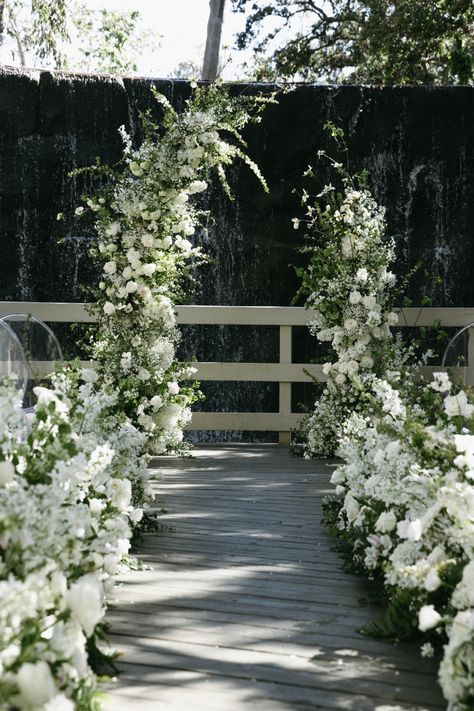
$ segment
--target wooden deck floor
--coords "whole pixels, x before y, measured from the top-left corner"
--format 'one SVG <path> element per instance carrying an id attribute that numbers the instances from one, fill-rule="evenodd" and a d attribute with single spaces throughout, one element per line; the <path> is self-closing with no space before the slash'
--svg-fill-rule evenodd
<path id="1" fill-rule="evenodd" d="M 112 683 L 105 707 L 108 711 L 142 710 L 199 711 L 300 711 L 314 709 L 350 709 L 356 711 L 424 711 L 446 708 L 436 682 L 434 662 L 420 658 L 417 646 L 395 645 L 359 636 L 356 629 L 376 615 L 362 580 L 341 571 L 341 563 L 321 525 L 321 499 L 329 490 L 330 466 L 292 458 L 286 448 L 237 445 L 196 450 L 192 459 L 161 459 L 155 463 L 164 474 L 155 487 L 167 512 L 163 520 L 171 529 L 146 537 L 139 556 L 150 569 L 126 575 L 117 589 L 108 618 L 113 632 L 112 641 L 123 653 L 118 680 Z"/>

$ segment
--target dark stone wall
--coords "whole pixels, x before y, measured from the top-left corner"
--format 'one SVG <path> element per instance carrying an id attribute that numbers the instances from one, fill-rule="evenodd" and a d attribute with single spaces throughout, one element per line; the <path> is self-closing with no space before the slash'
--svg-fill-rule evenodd
<path id="1" fill-rule="evenodd" d="M 290 263 L 302 264 L 303 257 L 296 253 L 302 234 L 292 229 L 291 218 L 299 213 L 298 197 L 291 190 L 301 187 L 301 174 L 319 148 L 330 148 L 323 126 L 330 119 L 345 129 L 352 168 L 369 168 L 376 196 L 387 208 L 388 231 L 396 238 L 399 258 L 397 268 L 401 274 L 420 261 L 423 266 L 409 288 L 416 302 L 422 290 L 432 296 L 435 304 L 471 306 L 474 302 L 474 144 L 474 87 L 415 87 L 411 88 L 335 87 L 305 85 L 280 97 L 280 105 L 268 108 L 261 125 L 248 130 L 249 153 L 260 164 L 272 191 L 265 196 L 252 175 L 244 168 L 236 168 L 230 177 L 237 199 L 229 204 L 217 185 L 212 188 L 206 202 L 214 217 L 202 239 L 214 262 L 201 271 L 192 299 L 200 303 L 289 304 L 298 286 Z M 122 144 L 116 128 L 124 124 L 139 141 L 138 111 L 153 105 L 149 85 L 156 84 L 179 108 L 190 91 L 185 81 L 127 79 L 2 69 L 0 77 L 0 299 L 74 300 L 84 298 L 83 285 L 95 280 L 87 256 L 87 245 L 93 232 L 83 221 L 56 222 L 56 212 L 71 210 L 88 186 L 84 179 L 67 177 L 72 168 L 91 164 L 97 155 L 111 163 L 119 157 Z M 316 180 L 321 186 L 330 176 L 322 163 Z"/>

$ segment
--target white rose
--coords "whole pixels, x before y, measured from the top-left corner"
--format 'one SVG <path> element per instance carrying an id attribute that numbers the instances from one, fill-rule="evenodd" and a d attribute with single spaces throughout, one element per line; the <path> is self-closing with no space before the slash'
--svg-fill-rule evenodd
<path id="1" fill-rule="evenodd" d="M 163 403 L 162 399 L 159 395 L 155 395 L 155 396 L 151 398 L 150 403 L 155 411 L 160 409 Z"/>
<path id="2" fill-rule="evenodd" d="M 327 375 L 331 372 L 332 368 L 332 363 L 324 363 L 322 369 L 324 374 Z"/>
<path id="3" fill-rule="evenodd" d="M 113 222 L 106 228 L 105 233 L 105 234 L 109 236 L 113 236 L 117 235 L 120 231 L 120 224 L 117 222 Z"/>
<path id="4" fill-rule="evenodd" d="M 133 281 L 128 281 L 126 285 L 126 292 L 130 294 L 135 292 L 138 290 L 138 286 L 137 282 Z"/>
<path id="5" fill-rule="evenodd" d="M 474 405 L 469 404 L 465 391 L 461 390 L 457 395 L 446 397 L 444 403 L 444 409 L 448 417 L 463 416 L 461 417 L 470 418 L 474 411 Z"/>
<path id="6" fill-rule="evenodd" d="M 151 276 L 155 273 L 156 269 L 156 264 L 152 263 L 146 263 L 148 264 L 143 264 L 141 268 L 141 272 L 146 276 Z"/>
<path id="7" fill-rule="evenodd" d="M 395 529 L 397 521 L 395 514 L 391 511 L 386 511 L 381 513 L 377 520 L 375 524 L 375 530 L 384 533 L 392 532 Z"/>
<path id="8" fill-rule="evenodd" d="M 124 279 L 128 280 L 132 275 L 133 271 L 131 267 L 130 266 L 126 266 L 123 271 L 122 274 L 124 278 Z"/>
<path id="9" fill-rule="evenodd" d="M 153 247 L 154 245 L 154 239 L 153 235 L 146 233 L 148 234 L 144 234 L 141 238 L 141 242 L 144 247 L 149 248 Z"/>
<path id="10" fill-rule="evenodd" d="M 39 661 L 35 663 L 25 662 L 20 668 L 16 676 L 16 682 L 18 686 L 21 703 L 21 708 L 40 708 L 57 695 L 57 689 L 49 665 L 44 661 Z"/>
<path id="11" fill-rule="evenodd" d="M 363 303 L 366 308 L 369 309 L 373 309 L 376 305 L 376 300 L 375 296 L 371 295 L 367 295 L 362 298 Z"/>
<path id="12" fill-rule="evenodd" d="M 440 586 L 442 582 L 436 569 L 437 568 L 432 568 L 426 577 L 424 584 L 425 589 L 430 592 L 437 590 Z"/>
<path id="13" fill-rule="evenodd" d="M 349 300 L 351 304 L 357 304 L 361 302 L 362 298 L 362 297 L 359 291 L 351 291 L 349 296 Z"/>
<path id="14" fill-rule="evenodd" d="M 386 317 L 389 326 L 394 326 L 398 323 L 399 319 L 397 313 L 393 312 L 389 312 Z"/>
<path id="15" fill-rule="evenodd" d="M 81 371 L 80 376 L 83 381 L 89 383 L 93 383 L 97 382 L 99 376 L 98 375 L 97 371 L 96 371 L 91 368 L 83 368 Z"/>
<path id="16" fill-rule="evenodd" d="M 118 509 L 123 510 L 130 504 L 132 494 L 131 483 L 129 479 L 113 479 L 109 482 L 108 489 L 113 505 L 117 507 Z"/>
<path id="17" fill-rule="evenodd" d="M 84 210 L 84 207 L 80 206 L 75 209 L 75 214 L 79 216 L 83 214 Z"/>
<path id="18" fill-rule="evenodd" d="M 71 611 L 73 617 L 81 626 L 87 637 L 91 637 L 97 624 L 104 615 L 104 611 L 102 603 L 103 594 L 101 582 L 95 573 L 90 573 L 81 577 L 75 582 L 71 586 L 66 595 L 65 601 L 67 606 Z"/>
<path id="19" fill-rule="evenodd" d="M 149 380 L 151 378 L 151 374 L 146 368 L 140 367 L 138 371 L 138 372 L 137 376 L 140 380 L 145 381 Z"/>
<path id="20" fill-rule="evenodd" d="M 108 274 L 110 274 L 110 275 L 115 273 L 117 268 L 116 261 L 114 260 L 110 260 L 104 264 L 103 271 Z"/>
<path id="21" fill-rule="evenodd" d="M 9 461 L 0 461 L 0 485 L 4 485 L 10 482 L 14 479 L 15 472 L 15 468 L 13 464 Z"/>
<path id="22" fill-rule="evenodd" d="M 372 357 L 367 355 L 364 355 L 361 359 L 360 363 L 361 367 L 366 369 L 370 369 L 374 366 L 374 361 Z"/>
<path id="23" fill-rule="evenodd" d="M 368 273 L 367 269 L 363 268 L 359 268 L 356 274 L 356 278 L 358 282 L 364 283 L 367 281 L 368 277 Z"/>
<path id="24" fill-rule="evenodd" d="M 180 392 L 180 388 L 178 384 L 178 383 L 171 381 L 167 383 L 168 390 L 171 395 L 176 395 Z"/>
<path id="25" fill-rule="evenodd" d="M 133 523 L 137 523 L 141 521 L 143 517 L 143 509 L 137 508 L 135 508 L 130 514 L 130 519 Z"/>
<path id="26" fill-rule="evenodd" d="M 110 302 L 106 302 L 103 307 L 103 310 L 106 315 L 112 315 L 115 311 L 115 305 Z"/>
<path id="27" fill-rule="evenodd" d="M 436 611 L 433 605 L 424 605 L 419 611 L 418 626 L 421 631 L 426 631 L 436 627 L 442 619 L 441 615 Z"/>
<path id="28" fill-rule="evenodd" d="M 336 383 L 340 385 L 344 384 L 346 380 L 346 376 L 342 373 L 338 373 L 338 374 L 335 379 Z"/>
<path id="29" fill-rule="evenodd" d="M 163 246 L 164 248 L 168 248 L 172 245 L 173 241 L 171 237 L 172 236 L 166 236 L 163 240 Z"/>
<path id="30" fill-rule="evenodd" d="M 354 497 L 350 491 L 346 496 L 344 502 L 344 506 L 346 513 L 349 522 L 353 522 L 357 517 L 360 511 L 360 506 L 358 502 Z"/>

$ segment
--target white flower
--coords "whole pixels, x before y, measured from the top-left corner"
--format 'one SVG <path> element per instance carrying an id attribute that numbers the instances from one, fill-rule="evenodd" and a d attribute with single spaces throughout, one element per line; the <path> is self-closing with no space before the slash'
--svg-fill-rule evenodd
<path id="1" fill-rule="evenodd" d="M 444 372 L 433 373 L 433 381 L 429 385 L 430 388 L 436 391 L 443 392 L 447 392 L 451 389 L 451 384 L 450 379 L 448 374 Z"/>
<path id="2" fill-rule="evenodd" d="M 146 368 L 142 367 L 140 367 L 138 371 L 137 377 L 142 381 L 146 381 L 150 379 L 151 378 L 151 374 Z"/>
<path id="3" fill-rule="evenodd" d="M 449 418 L 450 417 L 461 416 L 465 418 L 470 418 L 474 411 L 474 405 L 469 404 L 467 396 L 464 390 L 461 390 L 457 395 L 447 396 L 444 401 L 444 409 Z"/>
<path id="4" fill-rule="evenodd" d="M 159 410 L 162 406 L 163 402 L 162 398 L 158 395 L 156 395 L 151 398 L 150 403 L 155 411 Z"/>
<path id="5" fill-rule="evenodd" d="M 132 512 L 130 514 L 130 519 L 134 524 L 138 523 L 142 520 L 143 516 L 143 509 L 138 508 L 134 508 Z"/>
<path id="6" fill-rule="evenodd" d="M 16 675 L 16 683 L 18 687 L 21 706 L 23 708 L 41 708 L 55 697 L 58 691 L 55 684 L 49 665 L 44 661 L 40 661 L 33 663 L 27 662 L 23 663 Z"/>
<path id="7" fill-rule="evenodd" d="M 292 218 L 293 228 L 296 230 L 298 230 L 300 222 L 301 221 L 297 218 Z"/>
<path id="8" fill-rule="evenodd" d="M 143 264 L 141 268 L 141 272 L 146 276 L 151 276 L 155 273 L 156 269 L 156 264 L 152 263 L 146 263 L 148 264 Z"/>
<path id="9" fill-rule="evenodd" d="M 110 302 L 106 302 L 103 307 L 103 310 L 106 315 L 111 315 L 115 312 L 115 308 L 114 304 Z"/>
<path id="10" fill-rule="evenodd" d="M 126 284 L 126 292 L 130 294 L 135 292 L 138 290 L 138 286 L 137 282 L 133 281 L 128 281 Z"/>
<path id="11" fill-rule="evenodd" d="M 4 485 L 10 483 L 14 478 L 15 472 L 15 468 L 13 464 L 9 461 L 0 461 L 0 485 Z"/>
<path id="12" fill-rule="evenodd" d="M 179 384 L 173 381 L 169 381 L 167 384 L 168 390 L 171 395 L 177 395 L 180 391 L 180 389 Z"/>
<path id="13" fill-rule="evenodd" d="M 397 519 L 395 515 L 392 511 L 386 511 L 381 513 L 377 520 L 375 524 L 375 530 L 384 533 L 392 532 L 395 528 L 397 523 Z"/>
<path id="14" fill-rule="evenodd" d="M 154 238 L 152 234 L 146 233 L 139 239 L 144 247 L 149 248 L 153 247 L 154 245 Z"/>
<path id="15" fill-rule="evenodd" d="M 368 270 L 365 268 L 359 268 L 356 274 L 356 278 L 358 282 L 364 283 L 367 281 L 368 277 Z"/>
<path id="16" fill-rule="evenodd" d="M 89 383 L 93 383 L 97 382 L 99 376 L 98 375 L 97 371 L 91 368 L 82 368 L 80 374 L 81 379 L 85 382 Z"/>
<path id="17" fill-rule="evenodd" d="M 434 656 L 434 649 L 431 643 L 423 643 L 425 644 L 421 645 L 420 650 L 421 656 L 426 658 L 430 658 Z"/>
<path id="18" fill-rule="evenodd" d="M 363 305 L 368 309 L 373 310 L 376 305 L 376 300 L 375 296 L 371 295 L 367 295 L 362 298 Z M 380 321 L 380 316 L 379 319 Z"/>
<path id="19" fill-rule="evenodd" d="M 113 236 L 117 235 L 120 231 L 120 223 L 116 222 L 111 222 L 108 226 L 105 231 L 106 236 Z"/>
<path id="20" fill-rule="evenodd" d="M 349 300 L 351 304 L 355 305 L 361 302 L 362 298 L 362 296 L 360 292 L 356 290 L 355 291 L 351 291 L 349 296 Z"/>
<path id="21" fill-rule="evenodd" d="M 115 273 L 117 269 L 117 265 L 115 260 L 110 260 L 104 264 L 103 271 L 107 274 L 111 275 Z"/>
<path id="22" fill-rule="evenodd" d="M 87 637 L 91 637 L 98 622 L 102 619 L 104 612 L 102 604 L 103 594 L 101 584 L 96 574 L 90 573 L 81 577 L 75 582 L 71 586 L 66 595 L 65 601 L 67 606 L 71 611 L 73 617 L 81 626 Z"/>
<path id="23" fill-rule="evenodd" d="M 434 628 L 439 624 L 442 619 L 441 615 L 437 612 L 432 604 L 428 605 L 424 605 L 419 611 L 418 624 L 420 631 L 426 631 L 430 629 Z"/>
<path id="24" fill-rule="evenodd" d="M 80 206 L 75 209 L 75 214 L 78 216 L 82 215 L 84 211 L 84 207 Z"/>
<path id="25" fill-rule="evenodd" d="M 441 583 L 442 582 L 436 569 L 437 568 L 432 568 L 429 572 L 425 579 L 424 586 L 427 591 L 432 592 L 436 590 L 440 587 Z"/>
<path id="26" fill-rule="evenodd" d="M 349 522 L 353 522 L 357 517 L 360 511 L 360 505 L 358 501 L 354 498 L 353 494 L 349 491 L 346 495 L 344 502 L 344 506 L 346 513 Z"/>
<path id="27" fill-rule="evenodd" d="M 420 519 L 409 520 L 405 519 L 397 524 L 397 532 L 400 537 L 414 542 L 419 541 L 421 537 L 423 532 L 423 528 L 422 523 Z"/>

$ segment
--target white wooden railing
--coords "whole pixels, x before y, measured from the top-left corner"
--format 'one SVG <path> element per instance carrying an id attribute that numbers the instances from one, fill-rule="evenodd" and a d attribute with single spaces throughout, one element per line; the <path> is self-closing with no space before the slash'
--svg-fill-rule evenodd
<path id="1" fill-rule="evenodd" d="M 217 430 L 278 431 L 280 444 L 289 444 L 291 430 L 297 428 L 302 415 L 292 412 L 291 400 L 292 383 L 310 381 L 312 377 L 323 383 L 327 378 L 319 365 L 292 362 L 292 327 L 297 326 L 306 326 L 310 314 L 303 308 L 297 307 L 252 306 L 177 306 L 176 311 L 178 324 L 215 325 L 237 325 L 278 326 L 280 334 L 279 363 L 198 362 L 193 364 L 197 369 L 195 378 L 202 381 L 254 381 L 279 383 L 279 411 L 272 413 L 257 413 L 223 412 L 217 413 L 195 412 L 187 430 Z M 0 317 L 8 313 L 27 313 L 47 322 L 93 322 L 94 318 L 87 312 L 84 304 L 73 303 L 26 302 L 0 302 Z M 400 314 L 400 327 L 431 327 L 438 321 L 445 327 L 459 328 L 474 321 L 474 308 L 406 308 Z M 467 367 L 456 369 L 466 382 L 474 384 L 474 333 L 472 328 L 469 332 Z M 427 376 L 440 366 L 430 366 L 423 369 Z"/>

